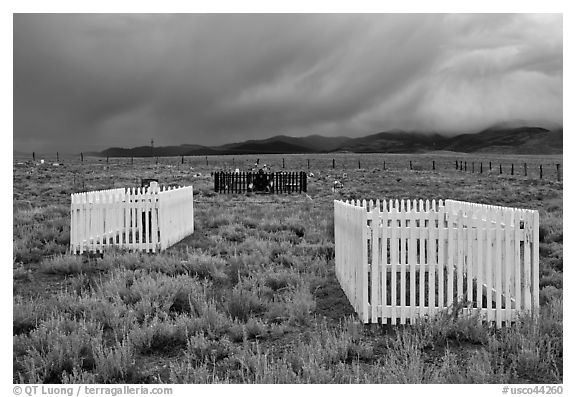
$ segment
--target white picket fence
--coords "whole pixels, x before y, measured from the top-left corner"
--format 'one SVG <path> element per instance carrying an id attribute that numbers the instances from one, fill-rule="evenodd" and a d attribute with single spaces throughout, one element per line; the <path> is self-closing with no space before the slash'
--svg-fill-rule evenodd
<path id="1" fill-rule="evenodd" d="M 176 188 L 160 188 L 154 181 L 149 188 L 125 188 L 71 194 L 71 205 L 70 249 L 72 253 L 95 252 L 102 252 L 108 247 L 115 247 L 152 252 L 164 250 L 192 233 L 194 229 L 193 194 L 192 186 Z"/>
<path id="2" fill-rule="evenodd" d="M 537 312 L 539 305 L 539 215 L 537 211 L 475 204 L 451 200 L 441 201 L 367 201 L 346 202 L 335 200 L 334 209 L 336 275 L 350 302 L 364 323 L 388 323 L 413 324 L 418 316 L 431 316 L 440 310 L 462 303 L 462 311 L 466 313 L 478 312 L 480 320 L 494 322 L 498 328 L 515 320 L 520 313 Z"/>

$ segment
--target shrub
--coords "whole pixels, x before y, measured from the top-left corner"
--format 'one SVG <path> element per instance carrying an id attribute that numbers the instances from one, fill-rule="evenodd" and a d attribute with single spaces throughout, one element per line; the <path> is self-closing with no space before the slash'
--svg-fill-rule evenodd
<path id="1" fill-rule="evenodd" d="M 395 338 L 388 342 L 388 353 L 383 359 L 382 364 L 387 373 L 386 377 L 388 383 L 422 383 L 425 379 L 429 377 L 429 372 L 433 369 L 425 363 L 421 347 L 420 339 L 408 330 L 404 331 L 399 331 Z"/>
<path id="2" fill-rule="evenodd" d="M 265 275 L 264 284 L 270 288 L 275 292 L 290 287 L 296 286 L 299 281 L 299 275 L 284 270 L 279 272 L 269 272 Z"/>
<path id="3" fill-rule="evenodd" d="M 228 278 L 224 270 L 226 263 L 224 260 L 218 257 L 204 255 L 188 254 L 185 263 L 184 261 L 184 266 L 189 270 L 190 274 L 195 275 L 201 278 L 209 279 L 214 281 L 223 282 Z"/>
<path id="4" fill-rule="evenodd" d="M 547 225 L 539 225 L 539 239 L 541 242 L 552 243 L 552 242 L 559 243 L 563 243 L 563 232 L 562 225 L 549 224 Z"/>
<path id="5" fill-rule="evenodd" d="M 309 323 L 311 314 L 314 310 L 316 305 L 313 295 L 310 293 L 308 284 L 302 284 L 293 290 L 289 303 L 289 320 L 290 324 L 305 325 Z"/>
<path id="6" fill-rule="evenodd" d="M 540 304 L 542 305 L 546 305 L 555 300 L 560 299 L 561 299 L 563 295 L 563 291 L 552 285 L 548 285 L 541 289 L 539 297 L 540 299 Z"/>
<path id="7" fill-rule="evenodd" d="M 81 256 L 74 255 L 70 255 L 62 256 L 62 255 L 54 258 L 45 260 L 40 263 L 40 268 L 44 273 L 53 274 L 68 275 L 80 273 L 83 271 L 83 260 Z"/>
<path id="8" fill-rule="evenodd" d="M 552 286 L 556 288 L 561 290 L 563 286 L 563 274 L 554 270 L 550 270 L 552 271 L 543 272 L 540 277 L 539 283 L 539 287 L 542 289 L 548 286 Z"/>
<path id="9" fill-rule="evenodd" d="M 71 374 L 75 371 L 91 370 L 97 367 L 95 359 L 94 348 L 102 343 L 102 329 L 98 324 L 88 321 L 76 321 L 60 316 L 46 320 L 42 323 L 27 336 L 16 336 L 14 340 L 15 370 L 22 383 L 61 383 L 63 373 Z"/>
<path id="10" fill-rule="evenodd" d="M 453 340 L 459 342 L 466 342 L 478 344 L 486 344 L 488 336 L 488 326 L 480 321 L 479 317 L 479 313 L 473 311 L 468 314 L 461 315 L 460 310 L 466 306 L 465 302 L 457 302 L 450 308 L 445 309 L 435 316 L 429 319 L 418 319 L 415 325 L 415 329 L 421 336 L 423 344 L 430 347 L 445 345 L 448 340 Z"/>
<path id="11" fill-rule="evenodd" d="M 94 370 L 96 372 L 98 383 L 135 383 L 139 380 L 138 371 L 135 362 L 132 346 L 129 340 L 126 337 L 122 342 L 118 342 L 113 346 L 107 347 L 99 343 L 94 343 L 93 347 L 95 367 Z"/>
<path id="12" fill-rule="evenodd" d="M 304 226 L 296 224 L 290 224 L 289 226 L 289 230 L 295 234 L 298 238 L 300 238 L 304 237 L 305 233 L 305 229 L 306 230 Z"/>
<path id="13" fill-rule="evenodd" d="M 188 329 L 184 326 L 182 326 L 182 322 L 178 323 L 173 321 L 162 321 L 155 317 L 149 325 L 133 330 L 129 337 L 133 347 L 140 353 L 146 355 L 156 353 L 166 353 L 185 348 L 187 343 L 188 333 Z"/>
<path id="14" fill-rule="evenodd" d="M 227 300 L 226 308 L 228 313 L 233 319 L 243 321 L 241 322 L 246 322 L 250 316 L 262 313 L 265 309 L 266 305 L 261 301 L 257 295 L 250 291 L 243 290 L 241 286 L 237 285 L 232 291 L 231 295 Z"/>
<path id="15" fill-rule="evenodd" d="M 53 303 L 54 302 L 42 300 L 26 299 L 16 296 L 13 305 L 13 335 L 27 334 L 38 326 L 39 323 L 49 318 L 54 314 L 55 310 Z"/>
<path id="16" fill-rule="evenodd" d="M 237 225 L 224 225 L 219 228 L 219 234 L 226 240 L 235 243 L 241 242 L 245 240 L 245 231 L 241 226 Z"/>
<path id="17" fill-rule="evenodd" d="M 30 269 L 26 269 L 21 263 L 17 265 L 16 264 L 13 268 L 13 280 L 26 281 L 31 281 L 32 278 Z"/>

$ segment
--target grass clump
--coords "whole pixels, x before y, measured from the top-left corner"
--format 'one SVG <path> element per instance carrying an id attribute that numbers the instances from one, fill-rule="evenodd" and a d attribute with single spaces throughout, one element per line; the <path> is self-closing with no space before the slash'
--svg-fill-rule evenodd
<path id="1" fill-rule="evenodd" d="M 85 268 L 82 257 L 74 255 L 61 255 L 56 257 L 41 261 L 40 268 L 44 273 L 51 274 L 68 275 L 81 273 Z"/>

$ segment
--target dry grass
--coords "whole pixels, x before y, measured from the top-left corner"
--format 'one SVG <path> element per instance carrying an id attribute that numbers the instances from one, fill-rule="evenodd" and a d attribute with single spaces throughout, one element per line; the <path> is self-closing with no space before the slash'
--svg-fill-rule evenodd
<path id="1" fill-rule="evenodd" d="M 337 169 L 332 169 L 331 157 L 320 156 L 312 162 L 308 196 L 214 195 L 209 171 L 232 165 L 231 157 L 211 158 L 207 168 L 204 158 L 190 159 L 182 166 L 179 159 L 162 159 L 158 166 L 140 158 L 130 165 L 130 159 L 68 163 L 58 167 L 19 166 L 14 168 L 14 261 L 13 376 L 14 382 L 40 383 L 117 382 L 344 383 L 559 383 L 563 380 L 562 307 L 562 185 L 550 177 L 543 180 L 505 175 L 470 174 L 453 170 L 455 156 L 337 155 Z M 541 319 L 535 324 L 530 318 L 498 331 L 469 318 L 446 315 L 408 327 L 361 326 L 334 277 L 333 202 L 335 198 L 452 199 L 536 209 L 541 213 Z M 67 256 L 69 194 L 75 191 L 139 185 L 139 178 L 157 177 L 163 184 L 195 185 L 195 234 L 161 254 L 151 255 L 114 250 L 101 258 L 84 258 Z M 500 158 L 501 163 L 532 164 L 562 162 L 555 158 L 515 157 Z M 286 165 L 296 164 L 295 169 L 306 169 L 306 156 L 286 156 Z M 282 164 L 281 156 L 257 156 L 267 164 Z M 235 166 L 253 163 L 255 156 L 235 157 Z M 342 190 L 331 192 L 335 178 L 345 184 Z M 428 165 L 434 157 L 437 169 L 434 173 Z M 419 170 L 407 170 L 409 158 Z M 497 164 L 497 155 L 485 156 Z M 356 169 L 359 157 L 363 168 Z M 385 159 L 387 171 L 381 169 Z"/>

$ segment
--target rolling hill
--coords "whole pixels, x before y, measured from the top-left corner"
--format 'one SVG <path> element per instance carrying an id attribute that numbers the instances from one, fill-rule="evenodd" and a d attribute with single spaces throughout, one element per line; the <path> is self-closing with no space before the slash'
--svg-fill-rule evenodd
<path id="1" fill-rule="evenodd" d="M 542 127 L 513 127 L 500 125 L 489 128 L 476 133 L 459 135 L 450 137 L 435 133 L 426 133 L 397 130 L 382 132 L 358 138 L 341 137 L 328 137 L 317 135 L 302 137 L 293 137 L 282 135 L 260 140 L 251 140 L 212 147 L 188 144 L 176 146 L 156 147 L 144 146 L 132 148 L 110 148 L 98 153 L 92 154 L 107 157 L 130 157 L 212 155 L 321 153 L 340 152 L 367 153 L 419 153 L 442 150 L 447 151 L 471 153 L 480 152 L 518 154 L 561 154 L 563 149 L 563 127 L 550 130 Z"/>

